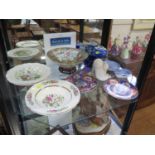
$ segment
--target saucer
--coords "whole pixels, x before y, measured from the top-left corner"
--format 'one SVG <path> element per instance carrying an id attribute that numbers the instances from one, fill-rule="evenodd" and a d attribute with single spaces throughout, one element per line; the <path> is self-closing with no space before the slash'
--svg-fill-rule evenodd
<path id="1" fill-rule="evenodd" d="M 137 98 L 138 94 L 138 91 L 136 87 L 126 81 L 122 80 L 112 79 L 110 79 L 106 81 L 103 87 L 106 93 L 110 95 L 115 98 L 125 100 L 129 100 Z"/>
<path id="2" fill-rule="evenodd" d="M 117 78 L 126 78 L 130 75 L 132 75 L 131 71 L 128 69 L 123 68 L 119 67 L 118 69 L 114 71 L 115 74 Z"/>

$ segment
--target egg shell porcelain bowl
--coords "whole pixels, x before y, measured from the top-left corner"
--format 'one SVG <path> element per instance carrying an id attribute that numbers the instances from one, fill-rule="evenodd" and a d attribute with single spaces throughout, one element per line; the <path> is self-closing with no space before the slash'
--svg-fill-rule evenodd
<path id="1" fill-rule="evenodd" d="M 70 68 L 74 67 L 79 64 L 82 63 L 83 63 L 83 62 L 88 56 L 89 55 L 85 52 L 75 48 L 57 48 L 53 50 L 49 50 L 47 54 L 48 57 L 53 61 L 58 64 L 62 67 L 66 68 Z"/>

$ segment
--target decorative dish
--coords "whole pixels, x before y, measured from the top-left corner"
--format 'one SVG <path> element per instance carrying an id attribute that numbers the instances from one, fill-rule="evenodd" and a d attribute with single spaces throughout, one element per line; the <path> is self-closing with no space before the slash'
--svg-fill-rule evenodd
<path id="1" fill-rule="evenodd" d="M 36 48 L 41 46 L 41 45 L 38 41 L 34 40 L 23 40 L 25 41 L 20 41 L 16 43 L 16 47 L 23 48 L 31 48 L 29 47 L 33 48 L 35 47 Z"/>
<path id="2" fill-rule="evenodd" d="M 128 100 L 135 99 L 138 95 L 138 91 L 136 87 L 126 81 L 122 80 L 112 79 L 110 79 L 106 81 L 103 87 L 105 91 L 105 92 L 114 97 L 120 99 L 124 100 Z"/>
<path id="3" fill-rule="evenodd" d="M 25 63 L 27 64 L 18 65 L 12 68 L 7 72 L 6 77 L 9 82 L 15 85 L 24 86 L 29 86 L 41 81 L 42 81 L 48 78 L 51 73 L 50 68 L 45 65 L 37 63 Z"/>
<path id="4" fill-rule="evenodd" d="M 29 60 L 33 58 L 35 56 L 41 52 L 37 49 L 33 48 L 16 48 L 14 49 L 13 49 L 9 51 L 8 51 L 7 55 L 8 53 L 8 57 L 13 58 L 20 60 Z"/>
<path id="5" fill-rule="evenodd" d="M 68 112 L 71 110 L 79 103 L 80 99 L 80 92 L 78 88 L 70 82 L 62 80 L 51 80 L 49 81 L 44 81 L 36 84 L 29 89 L 26 94 L 25 99 L 27 107 L 32 111 L 38 114 L 43 115 L 47 115 L 45 116 L 52 115 L 56 115 L 62 113 Z"/>
<path id="6" fill-rule="evenodd" d="M 92 90 L 96 87 L 97 83 L 97 81 L 94 77 L 87 74 L 84 74 L 76 73 L 66 78 L 66 80 L 76 85 L 79 89 L 81 93 L 83 93 L 88 92 Z"/>
<path id="7" fill-rule="evenodd" d="M 47 54 L 50 59 L 60 65 L 61 67 L 66 68 L 72 68 L 81 63 L 88 57 L 88 54 L 85 52 L 78 49 L 72 48 L 55 48 L 57 49 L 49 50 Z"/>

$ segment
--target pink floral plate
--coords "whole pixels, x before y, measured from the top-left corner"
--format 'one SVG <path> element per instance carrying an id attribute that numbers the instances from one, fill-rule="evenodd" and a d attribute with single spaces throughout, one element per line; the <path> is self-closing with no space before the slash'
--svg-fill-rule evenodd
<path id="1" fill-rule="evenodd" d="M 55 81 L 53 80 L 49 80 L 51 81 L 46 81 L 38 83 L 31 87 L 27 92 L 25 97 L 25 101 L 28 108 L 32 111 L 38 114 L 42 115 L 46 115 L 46 116 L 54 114 L 52 115 L 54 115 L 70 111 L 71 110 L 79 103 L 80 99 L 80 92 L 78 88 L 70 82 L 62 80 Z"/>
<path id="2" fill-rule="evenodd" d="M 66 80 L 76 85 L 79 89 L 81 93 L 83 93 L 88 92 L 92 90 L 96 87 L 97 83 L 97 81 L 94 77 L 87 74 L 82 74 L 84 75 L 78 74 L 74 74 L 66 78 Z"/>
<path id="3" fill-rule="evenodd" d="M 110 79 L 105 82 L 103 87 L 106 93 L 116 98 L 124 100 L 128 100 L 135 99 L 138 95 L 138 91 L 136 87 L 126 81 L 122 80 L 112 79 Z"/>

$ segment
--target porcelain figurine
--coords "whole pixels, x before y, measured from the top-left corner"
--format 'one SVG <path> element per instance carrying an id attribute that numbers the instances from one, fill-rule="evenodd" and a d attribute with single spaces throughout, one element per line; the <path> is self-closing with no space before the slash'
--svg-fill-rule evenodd
<path id="1" fill-rule="evenodd" d="M 133 59 L 138 58 L 143 51 L 143 48 L 140 40 L 139 37 L 136 37 L 136 41 L 133 45 L 132 52 L 132 57 L 131 58 Z"/>
<path id="2" fill-rule="evenodd" d="M 132 48 L 128 46 L 132 46 L 129 44 L 131 44 L 129 40 L 130 40 L 130 36 L 126 36 L 128 37 L 124 37 L 124 41 L 122 46 L 121 55 L 120 55 L 122 59 L 128 59 L 130 56 L 130 48 Z"/>
<path id="3" fill-rule="evenodd" d="M 121 52 L 121 55 L 120 55 L 122 59 L 129 59 L 130 57 L 130 52 L 128 48 L 123 48 Z"/>
<path id="4" fill-rule="evenodd" d="M 121 48 L 121 42 L 119 38 L 115 38 L 114 43 L 111 48 L 109 52 L 110 54 L 114 56 L 118 56 L 120 54 Z"/>
<path id="5" fill-rule="evenodd" d="M 95 72 L 96 79 L 98 79 L 100 81 L 104 81 L 110 78 L 111 76 L 107 73 L 108 67 L 108 65 L 105 61 L 104 63 L 102 59 L 96 59 L 93 64 L 93 69 Z"/>

